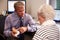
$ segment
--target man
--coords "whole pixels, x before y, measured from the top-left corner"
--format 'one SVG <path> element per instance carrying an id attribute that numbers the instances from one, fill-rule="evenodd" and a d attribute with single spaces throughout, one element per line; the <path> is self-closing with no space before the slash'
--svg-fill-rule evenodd
<path id="1" fill-rule="evenodd" d="M 5 21 L 5 24 L 4 33 L 6 37 L 12 37 L 12 40 L 18 40 L 16 39 L 20 40 L 24 40 L 24 33 L 27 31 L 33 32 L 36 31 L 35 23 L 30 15 L 25 13 L 25 6 L 23 2 L 22 1 L 18 1 L 20 2 L 17 2 L 14 4 L 15 12 L 11 14 L 8 16 L 7 17 Z M 19 34 L 18 36 L 15 36 L 15 34 Z M 17 33 L 17 32 L 18 32 L 19 33 Z M 8 40 L 9 40 L 9 39 L 8 38 Z M 10 40 L 11 40 L 11 39 L 10 38 Z"/>

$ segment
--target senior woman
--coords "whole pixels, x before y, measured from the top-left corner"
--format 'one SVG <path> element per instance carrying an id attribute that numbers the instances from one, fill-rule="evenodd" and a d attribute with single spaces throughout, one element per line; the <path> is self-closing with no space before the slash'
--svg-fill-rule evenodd
<path id="1" fill-rule="evenodd" d="M 44 4 L 39 8 L 38 15 L 38 19 L 41 25 L 37 31 L 36 32 L 32 40 L 59 40 L 59 31 L 58 27 L 57 27 L 55 22 L 53 21 L 55 16 L 55 12 L 53 8 L 52 7 L 52 6 L 45 4 Z"/>

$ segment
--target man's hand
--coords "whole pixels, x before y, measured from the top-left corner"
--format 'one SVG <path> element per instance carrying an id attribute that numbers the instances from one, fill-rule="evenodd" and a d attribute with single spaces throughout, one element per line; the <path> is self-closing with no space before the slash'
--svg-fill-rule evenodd
<path id="1" fill-rule="evenodd" d="M 20 26 L 19 31 L 21 34 L 27 31 L 28 28 L 26 27 L 21 27 Z"/>
<path id="2" fill-rule="evenodd" d="M 13 27 L 11 33 L 14 38 L 16 33 L 17 33 L 17 29 Z"/>

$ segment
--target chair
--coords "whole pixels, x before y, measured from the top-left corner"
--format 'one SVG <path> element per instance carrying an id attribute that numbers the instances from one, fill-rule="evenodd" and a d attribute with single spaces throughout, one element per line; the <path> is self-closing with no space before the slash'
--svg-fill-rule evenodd
<path id="1" fill-rule="evenodd" d="M 4 28 L 5 20 L 6 16 L 0 15 L 0 39 L 5 40 L 4 33 L 3 35 Z"/>

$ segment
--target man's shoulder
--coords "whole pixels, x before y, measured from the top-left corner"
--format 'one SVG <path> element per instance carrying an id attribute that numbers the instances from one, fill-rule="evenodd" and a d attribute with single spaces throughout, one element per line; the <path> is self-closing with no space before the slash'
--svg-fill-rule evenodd
<path id="1" fill-rule="evenodd" d="M 31 17 L 31 15 L 27 13 L 24 15 L 27 17 Z"/>
<path id="2" fill-rule="evenodd" d="M 10 14 L 5 18 L 9 18 L 13 16 L 15 14 L 11 13 L 13 14 Z"/>

